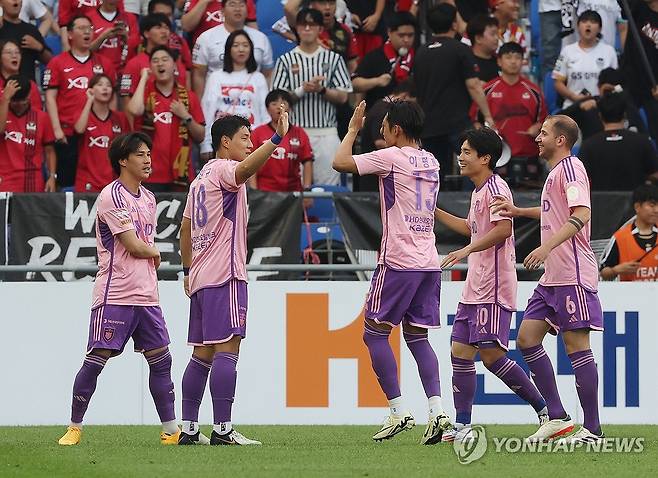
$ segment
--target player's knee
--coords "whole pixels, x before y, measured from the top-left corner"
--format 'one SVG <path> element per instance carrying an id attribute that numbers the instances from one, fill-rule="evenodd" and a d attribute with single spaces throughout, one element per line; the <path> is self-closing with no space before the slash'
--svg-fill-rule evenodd
<path id="1" fill-rule="evenodd" d="M 163 347 L 163 348 L 152 351 L 146 352 L 144 355 L 150 368 L 152 372 L 157 373 L 168 373 L 171 369 L 172 363 L 172 359 L 168 347 Z"/>
<path id="2" fill-rule="evenodd" d="M 403 336 L 406 343 L 408 347 L 416 343 L 422 342 L 428 340 L 428 334 L 426 330 L 419 333 L 412 333 L 405 331 L 403 332 Z"/>
<path id="3" fill-rule="evenodd" d="M 518 336 L 517 335 L 516 344 L 517 348 L 522 350 L 523 349 L 529 348 L 535 345 L 537 345 L 535 340 L 528 335 L 530 334 L 525 334 L 520 332 Z"/>
<path id="4" fill-rule="evenodd" d="M 374 343 L 379 340 L 383 339 L 388 341 L 391 329 L 381 327 L 377 324 L 367 319 L 364 326 L 363 341 L 368 348 Z"/>
<path id="5" fill-rule="evenodd" d="M 491 366 L 503 356 L 505 355 L 505 351 L 499 348 L 481 348 L 479 351 L 480 357 L 485 367 L 489 368 Z"/>

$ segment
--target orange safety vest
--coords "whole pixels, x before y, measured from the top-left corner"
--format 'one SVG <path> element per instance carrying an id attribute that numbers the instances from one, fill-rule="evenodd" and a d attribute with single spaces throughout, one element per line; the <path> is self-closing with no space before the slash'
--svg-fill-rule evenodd
<path id="1" fill-rule="evenodd" d="M 620 274 L 619 281 L 658 281 L 658 247 L 654 248 L 648 255 L 646 250 L 639 246 L 632 232 L 635 226 L 633 222 L 614 232 L 614 236 L 619 252 L 619 263 L 638 261 L 640 262 L 640 266 L 635 274 Z"/>

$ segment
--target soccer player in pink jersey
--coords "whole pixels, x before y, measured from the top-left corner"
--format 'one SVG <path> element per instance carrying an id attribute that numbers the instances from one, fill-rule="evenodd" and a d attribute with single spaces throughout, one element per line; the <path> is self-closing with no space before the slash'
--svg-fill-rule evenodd
<path id="1" fill-rule="evenodd" d="M 590 346 L 590 330 L 603 331 L 603 314 L 597 293 L 598 279 L 598 264 L 590 245 L 590 227 L 591 209 L 589 180 L 583 163 L 576 157 L 571 155 L 571 149 L 578 139 L 579 131 L 577 124 L 566 115 L 548 116 L 544 122 L 536 139 L 540 157 L 547 161 L 551 170 L 544 185 L 541 197 L 541 207 L 518 208 L 507 198 L 497 198 L 492 212 L 508 217 L 523 216 L 541 220 L 541 245 L 524 259 L 525 267 L 532 270 L 544 265 L 545 271 L 528 303 L 517 339 L 517 344 L 532 373 L 536 385 L 546 401 L 550 418 L 528 440 L 532 441 L 545 440 L 570 433 L 574 427 L 572 420 L 563 407 L 558 393 L 553 367 L 542 345 L 546 333 L 561 334 L 575 374 L 577 391 L 584 417 L 583 426 L 574 434 L 563 439 L 570 443 L 591 443 L 603 440 L 598 411 L 598 372 Z"/>
<path id="2" fill-rule="evenodd" d="M 83 417 L 96 387 L 98 377 L 109 358 L 121 354 L 128 340 L 132 337 L 135 351 L 143 353 L 149 365 L 149 388 L 162 423 L 161 444 L 177 444 L 180 432 L 176 423 L 174 408 L 174 387 L 171 378 L 171 357 L 168 348 L 170 342 L 164 318 L 160 308 L 156 270 L 160 263 L 160 253 L 154 245 L 156 226 L 156 200 L 152 193 L 140 185 L 151 173 L 150 138 L 142 133 L 129 133 L 116 137 L 110 146 L 108 154 L 112 167 L 119 178 L 102 189 L 97 202 L 96 233 L 99 267 L 94 288 L 87 351 L 82 367 L 76 376 L 73 387 L 71 423 L 66 433 L 59 441 L 59 445 L 74 445 L 80 442 Z"/>
<path id="3" fill-rule="evenodd" d="M 451 348 L 453 398 L 456 411 L 455 428 L 444 435 L 443 440 L 465 441 L 471 439 L 471 415 L 476 388 L 475 357 L 478 352 L 486 368 L 499 378 L 515 393 L 533 407 L 539 416 L 540 424 L 549 419 L 544 399 L 521 367 L 506 356 L 511 319 L 516 307 L 517 279 L 512 219 L 491 212 L 490 207 L 498 197 L 512 202 L 512 194 L 506 182 L 493 172 L 502 151 L 502 141 L 495 131 L 488 128 L 467 131 L 464 135 L 458 162 L 461 174 L 471 179 L 476 187 L 472 194 L 468 216 L 464 219 L 437 208 L 434 217 L 453 230 L 471 238 L 469 245 L 447 255 L 440 266 L 449 267 L 468 257 L 468 273 L 452 329 Z"/>
<path id="4" fill-rule="evenodd" d="M 429 445 L 440 442 L 445 431 L 453 428 L 442 407 L 439 374 L 438 360 L 428 340 L 428 329 L 440 327 L 439 312 L 440 280 L 441 269 L 433 232 L 434 214 L 439 188 L 439 163 L 432 154 L 420 148 L 419 144 L 424 118 L 422 110 L 416 102 L 392 101 L 383 120 L 381 129 L 387 148 L 359 155 L 352 156 L 353 143 L 363 125 L 366 104 L 363 100 L 357 107 L 349 124 L 348 131 L 337 151 L 333 163 L 334 170 L 362 175 L 375 173 L 379 178 L 383 232 L 377 269 L 373 276 L 365 307 L 364 341 L 369 351 L 373 367 L 381 387 L 389 402 L 390 411 L 381 428 L 372 438 L 377 441 L 390 438 L 415 425 L 414 418 L 404 405 L 399 384 L 396 361 L 388 340 L 392 328 L 402 324 L 404 339 L 416 362 L 429 407 L 429 420 L 420 443 Z"/>
<path id="5" fill-rule="evenodd" d="M 281 112 L 274 135 L 253 152 L 249 120 L 237 115 L 226 116 L 214 122 L 211 130 L 212 144 L 217 156 L 204 166 L 190 186 L 181 227 L 180 243 L 184 275 L 185 292 L 191 298 L 188 337 L 188 343 L 195 348 L 182 380 L 183 428 L 179 441 L 179 445 L 191 445 L 200 443 L 198 415 L 207 380 L 210 374 L 210 388 L 213 404 L 214 425 L 210 440 L 210 445 L 261 445 L 259 441 L 248 439 L 234 429 L 231 422 L 231 411 L 235 393 L 237 374 L 236 368 L 241 340 L 246 337 L 247 291 L 246 259 L 247 255 L 247 204 L 246 183 L 266 162 L 289 130 L 288 113 L 281 104 Z"/>

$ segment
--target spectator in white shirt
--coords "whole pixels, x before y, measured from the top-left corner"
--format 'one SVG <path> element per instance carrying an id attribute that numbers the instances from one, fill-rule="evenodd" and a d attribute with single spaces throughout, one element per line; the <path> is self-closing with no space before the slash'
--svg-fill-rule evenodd
<path id="1" fill-rule="evenodd" d="M 619 31 L 620 39 L 622 50 L 625 43 L 627 34 L 628 26 L 627 21 L 622 18 L 621 8 L 617 0 L 578 0 L 576 13 L 579 15 L 588 10 L 596 11 L 602 17 L 602 26 L 601 33 L 603 41 L 615 48 L 617 33 Z M 571 44 L 577 41 L 577 35 L 574 33 L 563 39 L 563 45 Z"/>
<path id="2" fill-rule="evenodd" d="M 235 30 L 229 36 L 225 44 L 223 69 L 211 73 L 208 77 L 202 101 L 202 107 L 206 121 L 206 132 L 204 141 L 201 146 L 201 154 L 212 153 L 211 128 L 216 119 L 229 115 L 238 115 L 247 118 L 254 128 L 271 121 L 264 102 L 269 89 L 264 75 L 257 70 L 257 65 L 254 54 L 254 46 L 248 34 L 243 30 Z"/>
<path id="3" fill-rule="evenodd" d="M 579 15 L 577 27 L 580 41 L 563 47 L 553 71 L 553 77 L 556 90 L 564 99 L 563 107 L 568 107 L 573 103 L 587 98 L 594 95 L 598 89 L 598 75 L 604 69 L 609 67 L 617 69 L 618 65 L 617 55 L 613 47 L 600 40 L 602 23 L 601 17 L 596 11 L 588 10 Z"/>

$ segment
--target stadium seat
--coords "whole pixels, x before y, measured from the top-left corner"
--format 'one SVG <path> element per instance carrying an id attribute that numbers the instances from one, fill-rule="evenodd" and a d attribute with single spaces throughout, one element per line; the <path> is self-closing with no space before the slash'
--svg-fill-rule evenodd
<path id="1" fill-rule="evenodd" d="M 54 57 L 62 52 L 61 40 L 59 36 L 55 35 L 47 35 L 44 39 L 46 45 L 51 51 Z"/>
<path id="2" fill-rule="evenodd" d="M 543 86 L 543 91 L 547 107 L 548 114 L 553 114 L 557 112 L 559 108 L 557 104 L 558 98 L 558 94 L 555 88 L 554 83 L 552 76 L 552 72 L 547 72 L 544 77 Z"/>
<path id="3" fill-rule="evenodd" d="M 332 198 L 314 198 L 312 207 L 308 209 L 307 214 L 309 218 L 315 218 L 316 221 L 321 222 L 336 222 L 337 220 L 336 212 L 334 202 Z M 312 192 L 349 192 L 349 189 L 343 186 L 333 185 L 317 184 L 312 186 Z"/>

